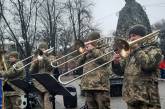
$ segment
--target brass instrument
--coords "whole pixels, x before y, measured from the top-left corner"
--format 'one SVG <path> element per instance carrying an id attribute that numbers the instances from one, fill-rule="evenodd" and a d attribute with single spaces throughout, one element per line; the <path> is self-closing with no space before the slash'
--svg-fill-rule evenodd
<path id="1" fill-rule="evenodd" d="M 35 61 L 44 59 L 43 58 L 42 54 L 43 55 L 45 53 L 51 53 L 53 51 L 53 47 L 51 48 L 46 50 L 42 52 L 41 50 L 38 50 L 38 53 L 32 55 L 22 60 L 17 62 L 17 63 L 13 65 L 13 68 L 16 70 L 20 70 L 24 68 L 34 62 Z M 37 58 L 28 63 L 23 66 L 19 68 L 16 68 L 16 65 L 20 63 L 21 61 L 21 63 L 26 61 L 31 58 L 35 56 L 37 56 Z"/>
<path id="2" fill-rule="evenodd" d="M 128 42 L 122 39 L 118 39 L 114 42 L 117 44 L 115 44 L 118 48 L 120 52 L 119 55 L 120 53 L 121 57 L 126 57 L 128 56 L 130 52 L 127 51 L 130 51 L 130 49 L 133 45 L 143 43 L 148 42 L 148 40 L 155 39 L 155 37 L 157 37 L 159 33 L 159 29 L 158 31 L 156 31 L 145 36 L 134 41 Z M 101 67 L 102 67 L 110 63 L 114 60 L 113 58 L 101 65 L 87 72 L 86 72 L 79 76 L 73 79 L 68 81 L 64 81 L 64 83 L 61 79 L 62 77 L 67 75 L 73 71 L 78 69 L 86 65 L 99 59 L 110 54 L 113 54 L 111 55 L 115 54 L 114 50 L 112 50 L 104 54 L 103 55 L 96 58 L 88 62 L 73 69 L 72 69 L 69 71 L 60 75 L 58 79 L 61 84 L 66 85 L 86 75 L 89 73 L 94 71 Z M 128 52 L 127 54 L 128 55 L 124 55 L 123 52 Z"/>
<path id="3" fill-rule="evenodd" d="M 61 60 L 66 58 L 67 57 L 68 57 L 74 54 L 75 53 L 79 52 L 79 50 L 77 49 L 69 53 L 68 54 L 61 57 L 51 62 L 51 66 L 56 68 L 69 62 L 75 59 L 77 58 L 75 57 L 80 57 L 78 56 L 74 57 L 76 58 L 70 59 L 63 63 L 57 66 L 56 66 L 52 63 L 56 63 Z M 107 37 L 103 37 L 105 38 L 100 38 L 89 42 L 89 43 L 85 43 L 86 46 L 88 44 L 91 43 L 101 41 Z M 84 54 L 79 55 L 82 56 Z"/>
<path id="4" fill-rule="evenodd" d="M 115 44 L 119 50 L 120 52 L 121 57 L 125 58 L 126 57 L 129 55 L 130 51 L 130 49 L 133 45 L 141 43 L 140 44 L 144 43 L 142 44 L 146 43 L 144 44 L 150 44 L 154 42 L 157 38 L 155 38 L 159 36 L 158 35 L 160 31 L 161 30 L 156 30 L 158 31 L 155 31 L 143 37 L 133 41 L 129 42 L 126 41 L 122 39 L 118 39 L 116 40 L 116 44 Z"/>

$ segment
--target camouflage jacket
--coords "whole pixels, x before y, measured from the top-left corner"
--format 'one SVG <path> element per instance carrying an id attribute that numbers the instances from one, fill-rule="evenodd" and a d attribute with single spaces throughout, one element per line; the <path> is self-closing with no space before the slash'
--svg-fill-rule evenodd
<path id="1" fill-rule="evenodd" d="M 0 71 L 0 72 L 3 78 L 4 76 L 5 80 L 4 85 L 7 84 L 9 84 L 14 91 L 7 91 L 3 92 L 5 93 L 5 96 L 10 96 L 24 94 L 24 92 L 20 89 L 14 85 L 10 83 L 10 81 L 17 78 L 21 78 L 21 80 L 24 76 L 24 69 L 18 69 L 21 68 L 23 65 L 23 63 L 19 62 L 20 63 L 16 64 L 16 68 L 19 70 L 15 70 L 13 66 L 11 65 L 8 69 L 7 71 Z"/>
<path id="2" fill-rule="evenodd" d="M 109 85 L 110 87 L 109 80 L 109 73 L 107 67 L 108 66 L 104 66 L 100 68 L 99 68 L 94 71 L 89 73 L 83 77 L 82 76 L 81 85 L 81 89 L 84 90 L 102 90 L 109 91 Z M 99 59 L 84 66 L 83 71 L 85 73 L 101 65 L 107 61 L 105 57 L 107 56 L 103 57 Z M 104 54 L 103 53 L 100 49 L 95 49 L 90 52 L 90 53 L 87 54 L 82 58 L 86 61 L 84 62 L 88 62 Z M 82 63 L 82 60 L 81 61 Z"/>
<path id="3" fill-rule="evenodd" d="M 6 79 L 10 79 L 9 80 L 17 78 L 23 78 L 24 74 L 24 69 L 18 69 L 20 68 L 24 65 L 23 64 L 22 62 L 18 62 L 20 63 L 16 64 L 16 69 L 17 69 L 19 70 L 15 70 L 13 66 L 11 65 L 8 69 L 7 71 L 0 71 L 0 73 L 2 76 L 3 77 Z"/>
<path id="4" fill-rule="evenodd" d="M 42 73 L 46 73 L 51 74 L 53 69 L 52 70 L 52 66 L 51 66 L 49 58 L 45 55 L 44 55 L 42 60 L 37 60 L 37 62 L 32 63 L 30 69 L 31 74 Z M 42 92 L 42 93 L 47 91 L 44 86 L 37 81 L 37 80 L 34 79 L 32 80 L 35 87 L 41 92 Z"/>
<path id="5" fill-rule="evenodd" d="M 30 72 L 33 74 L 38 73 L 49 73 L 49 75 L 52 70 L 52 67 L 50 63 L 50 59 L 45 55 L 44 55 L 42 60 L 37 60 L 37 62 L 32 63 L 30 68 Z M 34 61 L 36 59 L 34 56 Z"/>
<path id="6" fill-rule="evenodd" d="M 151 104 L 156 103 L 159 105 L 160 105 L 158 89 L 158 65 L 161 59 L 161 51 L 158 47 L 154 46 L 146 46 L 146 47 L 135 50 L 131 53 L 129 57 L 126 61 L 125 66 L 124 74 L 123 93 L 123 99 L 128 103 L 133 103 L 137 101 L 141 101 L 144 103 Z"/>

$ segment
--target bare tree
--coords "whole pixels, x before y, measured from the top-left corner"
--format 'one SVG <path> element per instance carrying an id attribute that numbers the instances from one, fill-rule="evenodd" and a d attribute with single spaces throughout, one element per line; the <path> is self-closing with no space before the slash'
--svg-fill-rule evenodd
<path id="1" fill-rule="evenodd" d="M 66 4 L 66 9 L 68 10 L 69 18 L 70 22 L 72 26 L 72 30 L 74 37 L 75 41 L 77 39 L 83 39 L 83 38 L 89 31 L 93 30 L 93 26 L 92 28 L 91 23 L 92 17 L 90 9 L 93 4 L 91 3 L 87 3 L 87 1 L 83 0 L 68 0 L 68 2 Z"/>
<path id="2" fill-rule="evenodd" d="M 58 33 L 58 28 L 61 28 L 59 27 L 61 22 L 62 22 L 62 18 L 63 6 L 61 2 L 58 2 L 54 0 L 45 0 L 42 5 L 42 8 L 40 10 L 40 14 L 41 22 L 45 30 L 44 29 L 44 33 L 46 33 L 46 35 L 44 35 L 46 38 L 48 42 L 51 47 L 54 47 L 54 51 L 57 51 L 58 38 L 57 31 Z"/>
<path id="3" fill-rule="evenodd" d="M 21 56 L 21 58 L 23 58 L 27 57 L 31 55 L 32 48 L 35 40 L 35 35 L 37 31 L 37 12 L 39 7 L 38 4 L 39 4 L 38 0 L 3 0 L 8 4 L 2 4 L 2 2 L 0 2 L 0 8 L 2 13 L 3 10 L 3 13 L 1 15 L 3 20 L 6 24 L 8 28 L 8 33 L 14 41 L 16 43 L 18 51 L 20 52 Z M 23 42 L 23 44 L 20 43 L 20 40 L 24 41 Z"/>

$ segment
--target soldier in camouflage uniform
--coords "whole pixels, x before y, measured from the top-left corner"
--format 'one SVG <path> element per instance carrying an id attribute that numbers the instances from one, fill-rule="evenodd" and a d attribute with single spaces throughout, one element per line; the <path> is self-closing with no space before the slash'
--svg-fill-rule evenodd
<path id="1" fill-rule="evenodd" d="M 115 59 L 112 67 L 114 72 L 124 72 L 124 76 L 123 91 L 123 98 L 126 103 L 127 103 L 128 109 L 161 109 L 158 88 L 158 75 L 159 75 L 158 71 L 158 67 L 157 67 L 161 59 L 161 51 L 155 42 L 150 44 L 138 44 L 134 45 L 131 49 L 130 55 L 129 55 L 127 60 L 125 66 L 124 70 L 120 64 L 119 60 L 120 56 L 119 55 L 115 55 L 114 57 Z M 131 41 L 136 40 L 146 35 L 146 31 L 144 26 L 140 25 L 136 25 L 130 29 L 129 34 L 129 40 Z"/>
<path id="2" fill-rule="evenodd" d="M 30 72 L 33 74 L 38 73 L 46 73 L 51 74 L 52 70 L 52 68 L 50 62 L 48 58 L 48 54 L 42 52 L 44 51 L 49 48 L 48 47 L 47 43 L 43 42 L 41 43 L 40 43 L 38 47 L 38 52 L 37 50 L 34 57 L 35 58 L 33 59 L 37 61 L 33 61 L 33 62 L 30 68 Z M 40 92 L 37 93 L 40 95 L 40 101 L 39 99 L 41 106 L 41 108 L 44 109 L 51 109 L 53 108 L 52 104 L 50 100 L 50 95 L 48 91 L 44 88 L 44 86 L 34 79 L 33 80 L 34 85 Z M 41 59 L 38 57 L 40 53 L 40 56 L 42 53 Z M 38 58 L 37 60 L 35 59 Z"/>
<path id="3" fill-rule="evenodd" d="M 89 109 L 110 109 L 110 103 L 109 86 L 110 86 L 109 81 L 109 73 L 107 69 L 107 66 L 104 66 L 88 74 L 83 77 L 82 78 L 80 86 L 82 91 L 85 92 L 86 100 L 86 104 L 88 108 Z M 89 61 L 94 59 L 102 55 L 103 53 L 104 52 L 99 49 L 95 47 L 97 47 L 97 43 L 95 42 L 85 45 L 87 50 L 84 52 L 87 52 L 82 59 L 86 61 L 84 62 L 89 62 Z M 104 57 L 99 59 L 84 66 L 83 70 L 86 72 L 97 67 L 106 62 L 106 58 Z M 90 34 L 87 41 L 91 41 L 100 38 L 100 34 L 96 32 L 94 32 Z M 81 61 L 82 63 L 82 60 Z"/>
<path id="4" fill-rule="evenodd" d="M 5 100 L 5 108 L 8 109 L 23 109 L 20 106 L 22 102 L 21 99 L 21 95 L 25 95 L 23 91 L 17 87 L 10 83 L 10 79 L 11 80 L 18 78 L 23 78 L 24 76 L 24 69 L 20 69 L 18 68 L 21 68 L 23 65 L 23 63 L 19 62 L 20 63 L 16 64 L 16 68 L 18 69 L 20 70 L 15 70 L 13 67 L 14 64 L 18 62 L 18 53 L 16 52 L 13 52 L 9 53 L 9 61 L 8 70 L 6 71 L 0 71 L 0 75 L 6 80 L 5 83 L 5 84 L 9 84 L 14 90 L 15 91 L 6 91 L 4 92 Z"/>

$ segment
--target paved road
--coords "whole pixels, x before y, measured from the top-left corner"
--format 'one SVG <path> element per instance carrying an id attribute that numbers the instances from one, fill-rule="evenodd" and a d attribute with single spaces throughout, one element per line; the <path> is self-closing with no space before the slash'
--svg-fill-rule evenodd
<path id="1" fill-rule="evenodd" d="M 111 100 L 111 108 L 114 109 L 127 109 L 126 105 L 122 99 L 121 97 L 112 97 Z M 162 109 L 165 109 L 165 81 L 159 81 L 159 85 L 160 97 L 161 101 Z M 71 84 L 71 85 L 76 87 L 77 88 L 78 100 L 78 104 L 77 108 L 73 108 L 76 109 L 80 109 L 80 107 L 82 107 L 84 103 L 85 99 L 84 97 L 80 96 L 79 83 L 80 81 L 78 80 Z M 56 109 L 66 109 L 63 104 L 63 97 L 61 96 L 56 96 Z"/>

